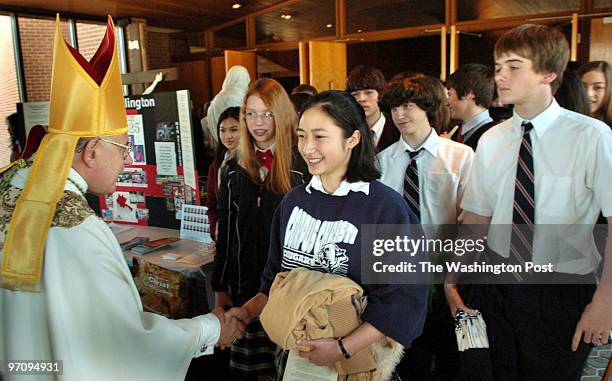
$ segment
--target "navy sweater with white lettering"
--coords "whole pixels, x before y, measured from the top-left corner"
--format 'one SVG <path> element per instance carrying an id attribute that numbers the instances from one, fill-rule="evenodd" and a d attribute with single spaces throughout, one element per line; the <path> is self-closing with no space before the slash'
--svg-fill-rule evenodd
<path id="1" fill-rule="evenodd" d="M 408 208 L 405 202 L 397 192 L 377 181 L 370 182 L 369 194 L 351 191 L 345 196 L 333 196 L 303 185 L 296 187 L 285 196 L 274 215 L 271 231 L 269 256 L 262 278 L 260 291 L 267 295 L 277 273 L 299 267 L 348 277 L 362 286 L 368 298 L 368 304 L 362 318 L 388 336 L 408 347 L 421 334 L 426 315 L 428 288 L 427 284 L 362 284 L 361 279 L 361 230 L 363 224 L 418 224 L 418 219 Z"/>

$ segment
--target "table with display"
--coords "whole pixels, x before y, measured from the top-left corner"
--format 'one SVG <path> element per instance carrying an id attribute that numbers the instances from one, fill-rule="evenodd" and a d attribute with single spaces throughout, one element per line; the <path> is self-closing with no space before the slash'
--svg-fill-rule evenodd
<path id="1" fill-rule="evenodd" d="M 187 318 L 209 312 L 214 303 L 214 296 L 210 283 L 214 253 L 214 243 L 204 243 L 187 239 L 180 239 L 171 245 L 143 255 L 134 255 L 130 249 L 123 252 L 132 273 L 146 311 L 153 312 L 175 319 L 182 318 Z M 179 237 L 179 230 L 146 226 L 119 225 L 111 227 L 119 242 L 124 243 L 136 237 L 147 237 L 151 241 L 162 238 L 171 237 Z"/>

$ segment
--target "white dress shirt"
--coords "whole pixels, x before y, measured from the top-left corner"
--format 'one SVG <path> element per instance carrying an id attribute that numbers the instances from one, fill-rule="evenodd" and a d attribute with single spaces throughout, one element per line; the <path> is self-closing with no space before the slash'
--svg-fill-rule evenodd
<path id="1" fill-rule="evenodd" d="M 376 122 L 371 128 L 372 131 L 374 135 L 374 145 L 377 146 L 380 139 L 382 135 L 386 122 L 386 118 L 381 110 L 380 115 L 380 117 Z"/>
<path id="2" fill-rule="evenodd" d="M 470 147 L 438 136 L 433 128 L 431 133 L 422 145 L 423 151 L 416 158 L 419 177 L 420 206 L 421 224 L 455 224 L 460 211 L 459 207 L 471 168 L 474 154 Z M 382 176 L 380 182 L 403 194 L 404 175 L 409 163 L 409 156 L 406 151 L 417 151 L 412 148 L 401 137 L 398 141 L 378 154 L 378 158 Z"/>
<path id="3" fill-rule="evenodd" d="M 596 268 L 600 260 L 592 238 L 592 234 L 580 234 L 591 231 L 600 211 L 607 217 L 612 216 L 612 133 L 607 125 L 592 118 L 564 109 L 554 100 L 547 109 L 531 120 L 534 127 L 530 133 L 533 151 L 535 183 L 535 225 L 548 225 L 547 228 L 535 229 L 533 262 L 544 264 L 553 263 L 555 271 L 579 274 L 589 273 Z M 474 165 L 465 196 L 461 205 L 464 210 L 483 216 L 492 216 L 488 237 L 488 245 L 501 256 L 508 256 L 511 233 L 509 227 L 512 223 L 514 192 L 518 155 L 521 143 L 521 124 L 525 120 L 515 113 L 513 117 L 490 129 L 482 136 L 476 153 Z"/>
<path id="4" fill-rule="evenodd" d="M 335 196 L 346 196 L 350 191 L 357 192 L 361 192 L 369 196 L 369 189 L 370 183 L 361 181 L 350 183 L 346 180 L 342 180 L 339 187 L 332 193 L 327 192 L 324 188 L 321 180 L 319 176 L 316 175 L 311 178 L 311 180 L 305 189 L 309 193 L 311 193 L 311 189 L 314 189 L 326 194 L 329 194 Z"/>
<path id="5" fill-rule="evenodd" d="M 271 151 L 274 155 L 275 151 L 275 143 L 274 143 L 269 146 L 269 147 L 265 149 L 261 149 L 254 144 L 255 152 L 259 151 L 260 152 L 264 153 L 268 151 Z"/>

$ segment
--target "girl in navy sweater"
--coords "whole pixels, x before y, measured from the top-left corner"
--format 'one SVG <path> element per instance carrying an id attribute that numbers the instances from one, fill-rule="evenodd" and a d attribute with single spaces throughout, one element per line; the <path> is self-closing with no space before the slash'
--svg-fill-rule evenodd
<path id="1" fill-rule="evenodd" d="M 362 317 L 363 324 L 341 340 L 348 354 L 353 354 L 387 335 L 407 347 L 421 333 L 427 308 L 427 285 L 365 284 L 361 281 L 361 236 L 362 224 L 418 224 L 417 218 L 408 208 L 399 194 L 376 180 L 380 175 L 375 164 L 375 149 L 372 139 L 365 138 L 369 133 L 363 110 L 348 92 L 326 91 L 315 96 L 302 112 L 298 127 L 298 149 L 313 176 L 311 182 L 295 188 L 287 194 L 277 209 L 273 219 L 268 260 L 262 278 L 260 292 L 242 306 L 228 311 L 226 317 L 234 316 L 246 323 L 259 315 L 267 301 L 267 294 L 277 273 L 299 267 L 348 277 L 362 286 L 368 298 L 368 305 Z M 331 366 L 344 357 L 336 338 L 303 341 L 302 345 L 312 346 L 312 351 L 299 354 L 318 365 Z"/>

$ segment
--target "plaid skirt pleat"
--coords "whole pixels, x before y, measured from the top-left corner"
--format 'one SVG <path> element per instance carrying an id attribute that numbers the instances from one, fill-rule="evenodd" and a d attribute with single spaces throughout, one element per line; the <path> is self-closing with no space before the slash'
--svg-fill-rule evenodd
<path id="1" fill-rule="evenodd" d="M 272 374 L 274 369 L 274 362 L 276 350 L 276 344 L 270 341 L 259 321 L 257 320 L 252 322 L 245 327 L 245 336 L 241 339 L 231 346 L 230 363 L 230 371 L 245 377 L 251 377 L 259 375 L 263 375 Z"/>

